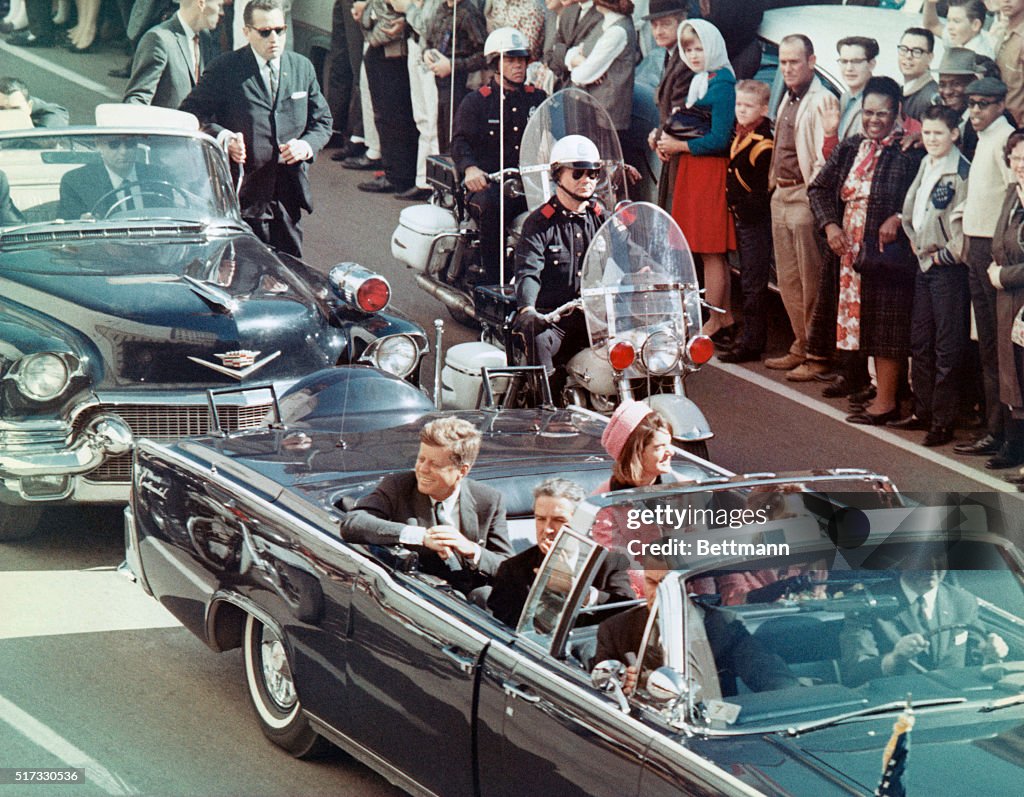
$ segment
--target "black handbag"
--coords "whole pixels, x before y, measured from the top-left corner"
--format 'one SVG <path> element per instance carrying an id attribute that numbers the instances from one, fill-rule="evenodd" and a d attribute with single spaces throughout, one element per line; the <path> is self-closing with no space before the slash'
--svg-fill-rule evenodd
<path id="1" fill-rule="evenodd" d="M 909 239 L 901 229 L 896 239 L 883 247 L 882 251 L 878 252 L 877 238 L 865 239 L 861 252 L 861 256 L 854 265 L 854 270 L 862 274 L 875 275 L 887 274 L 892 276 L 913 277 L 919 267 L 918 259 L 912 250 Z"/>
<path id="2" fill-rule="evenodd" d="M 681 140 L 689 140 L 701 138 L 709 134 L 711 127 L 711 116 L 709 112 L 694 108 L 689 108 L 674 111 L 663 127 L 663 131 L 674 138 Z"/>

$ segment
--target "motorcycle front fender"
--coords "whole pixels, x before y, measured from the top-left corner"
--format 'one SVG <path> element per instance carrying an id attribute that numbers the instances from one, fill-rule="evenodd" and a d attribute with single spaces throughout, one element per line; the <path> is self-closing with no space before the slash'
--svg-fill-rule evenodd
<path id="1" fill-rule="evenodd" d="M 673 430 L 673 436 L 677 439 L 688 441 L 708 440 L 713 437 L 713 433 L 708 422 L 702 412 L 692 400 L 683 395 L 671 394 L 655 394 L 644 400 L 668 420 Z"/>

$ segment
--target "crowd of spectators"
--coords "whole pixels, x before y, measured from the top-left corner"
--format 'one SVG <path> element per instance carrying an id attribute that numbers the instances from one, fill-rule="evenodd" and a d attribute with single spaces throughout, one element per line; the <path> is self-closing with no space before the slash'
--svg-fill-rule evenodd
<path id="1" fill-rule="evenodd" d="M 862 0 L 851 5 L 903 6 L 905 29 L 897 47 L 899 78 L 873 76 L 880 45 L 853 30 L 832 53 L 818 52 L 813 40 L 796 29 L 778 44 L 778 69 L 785 87 L 780 103 L 769 109 L 769 87 L 753 79 L 762 59 L 756 31 L 770 0 L 648 0 L 640 11 L 628 0 L 336 0 L 327 92 L 333 120 L 332 158 L 347 169 L 377 172 L 358 188 L 418 201 L 428 198 L 426 158 L 458 149 L 475 132 L 459 129 L 461 104 L 486 117 L 499 96 L 524 89 L 538 92 L 527 104 L 568 85 L 591 93 L 609 111 L 631 166 L 649 171 L 646 147 L 660 159 L 659 203 L 674 215 L 701 261 L 709 303 L 716 306 L 703 328 L 722 348 L 720 359 L 737 364 L 761 359 L 766 345 L 767 287 L 772 260 L 793 339 L 788 351 L 763 362 L 792 381 L 826 380 L 825 397 L 850 399 L 849 422 L 925 431 L 925 446 L 948 444 L 957 425 L 979 416 L 984 427 L 980 438 L 953 447 L 960 454 L 986 455 L 991 469 L 1024 463 L 1024 402 L 1021 398 L 1021 349 L 1010 342 L 1024 338 L 1015 272 L 1019 259 L 1024 171 L 1016 126 L 1024 120 L 1024 0 Z M 215 51 L 235 44 L 240 4 L 215 0 L 117 2 L 114 12 L 135 50 L 126 101 L 177 104 L 200 78 Z M 16 46 L 53 46 L 61 23 L 72 19 L 66 2 L 13 0 L 5 23 Z M 653 64 L 661 76 L 655 95 L 660 120 L 645 142 L 628 137 L 636 75 Z M 153 82 L 160 48 L 153 26 L 169 16 L 178 19 L 185 57 L 176 90 Z M 530 68 L 494 77 L 495 62 L 484 53 L 487 36 L 500 28 L 518 30 Z M 92 47 L 100 3 L 80 0 L 66 45 L 80 53 Z M 814 76 L 818 58 L 835 58 L 846 89 L 838 99 Z M 743 313 L 732 314 L 729 254 L 736 250 L 740 266 Z M 484 184 L 466 153 L 454 152 L 470 190 L 484 197 Z M 478 124 L 481 137 L 494 136 L 487 120 L 465 111 L 462 125 Z M 21 83 L 0 95 L 31 102 Z"/>

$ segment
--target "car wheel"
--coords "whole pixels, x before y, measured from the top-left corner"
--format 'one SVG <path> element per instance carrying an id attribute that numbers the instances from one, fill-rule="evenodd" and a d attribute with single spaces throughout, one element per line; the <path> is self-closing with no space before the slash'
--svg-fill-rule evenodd
<path id="1" fill-rule="evenodd" d="M 244 640 L 244 664 L 249 696 L 264 734 L 272 741 L 298 758 L 316 757 L 330 749 L 330 743 L 314 731 L 302 712 L 292 676 L 292 670 L 284 643 L 277 633 L 249 614 L 246 620 Z"/>
<path id="2" fill-rule="evenodd" d="M 0 543 L 27 539 L 34 535 L 38 528 L 41 517 L 43 513 L 43 508 L 38 506 L 20 506 L 16 507 L 4 505 L 0 505 Z"/>

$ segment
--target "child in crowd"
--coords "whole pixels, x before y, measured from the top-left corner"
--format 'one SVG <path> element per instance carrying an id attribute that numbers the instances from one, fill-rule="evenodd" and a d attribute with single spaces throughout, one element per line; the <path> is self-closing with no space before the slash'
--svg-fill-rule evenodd
<path id="1" fill-rule="evenodd" d="M 959 136 L 959 114 L 953 108 L 938 105 L 927 108 L 922 117 L 922 138 L 927 157 L 922 161 L 916 178 L 907 193 L 902 212 L 902 224 L 918 258 L 920 269 L 916 276 L 911 332 L 912 360 L 912 380 L 915 397 L 915 416 L 901 423 L 900 428 L 929 430 L 922 444 L 930 447 L 943 445 L 953 440 L 953 423 L 957 409 L 963 360 L 968 344 L 969 293 L 967 268 L 960 262 L 963 247 L 962 214 L 970 164 L 956 146 Z"/>
<path id="2" fill-rule="evenodd" d="M 923 11 L 922 24 L 942 40 L 945 48 L 960 47 L 968 49 L 990 58 L 995 58 L 994 49 L 988 33 L 983 29 L 988 12 L 984 0 L 949 0 L 945 26 L 938 16 L 938 0 L 925 0 Z"/>
<path id="3" fill-rule="evenodd" d="M 735 115 L 736 119 L 731 141 L 726 179 L 726 198 L 735 226 L 743 301 L 743 330 L 734 347 L 719 358 L 722 362 L 739 363 L 759 360 L 766 346 L 768 285 L 771 255 L 773 251 L 770 200 L 768 181 L 773 148 L 771 121 L 767 118 L 770 88 L 765 82 L 747 79 L 736 83 Z"/>

